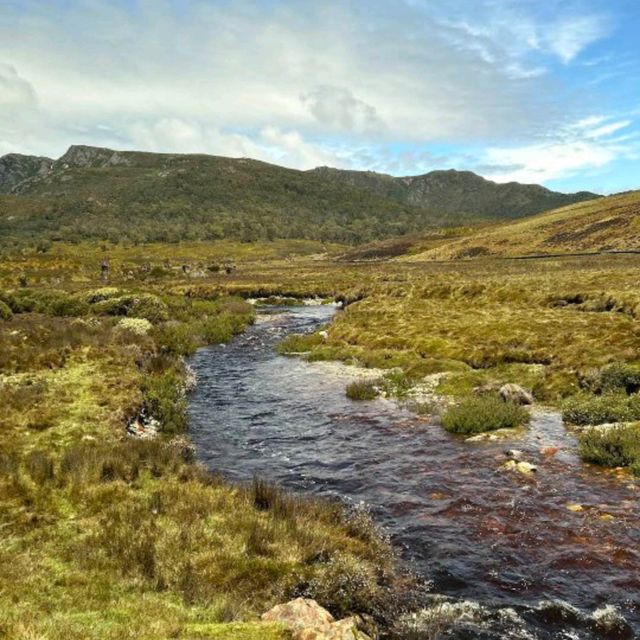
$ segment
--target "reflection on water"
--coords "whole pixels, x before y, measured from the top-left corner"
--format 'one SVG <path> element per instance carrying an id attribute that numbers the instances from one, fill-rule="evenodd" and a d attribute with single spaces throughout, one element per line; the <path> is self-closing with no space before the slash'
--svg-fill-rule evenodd
<path id="1" fill-rule="evenodd" d="M 635 637 L 630 627 L 640 630 L 640 523 L 636 482 L 591 469 L 580 462 L 575 453 L 575 440 L 565 432 L 558 414 L 537 412 L 527 433 L 516 441 L 467 443 L 386 401 L 355 403 L 345 397 L 344 386 L 355 370 L 336 364 L 310 364 L 298 359 L 279 357 L 272 348 L 287 333 L 313 330 L 331 317 L 331 306 L 291 308 L 263 319 L 232 344 L 200 350 L 191 362 L 198 379 L 198 388 L 190 400 L 190 430 L 201 459 L 213 469 L 242 482 L 256 474 L 296 490 L 368 503 L 414 571 L 431 584 L 434 592 L 483 605 L 486 629 L 479 635 L 461 631 L 458 638 L 574 638 Z M 531 477 L 499 469 L 505 460 L 504 450 L 516 446 L 539 470 Z M 582 505 L 582 510 L 571 511 L 567 505 Z M 619 614 L 628 621 L 620 627 Z"/>

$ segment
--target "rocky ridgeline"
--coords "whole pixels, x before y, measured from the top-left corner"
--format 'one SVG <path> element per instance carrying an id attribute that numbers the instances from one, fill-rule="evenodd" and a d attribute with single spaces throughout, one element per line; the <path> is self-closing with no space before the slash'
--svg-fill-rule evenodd
<path id="1" fill-rule="evenodd" d="M 54 161 L 50 158 L 17 154 L 8 154 L 0 158 L 0 194 L 9 194 L 23 182 L 35 177 L 42 177 L 48 174 L 53 167 Z"/>

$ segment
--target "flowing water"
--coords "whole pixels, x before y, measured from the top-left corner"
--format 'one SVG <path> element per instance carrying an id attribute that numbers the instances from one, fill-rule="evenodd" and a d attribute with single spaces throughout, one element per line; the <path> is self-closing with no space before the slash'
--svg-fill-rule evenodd
<path id="1" fill-rule="evenodd" d="M 277 355 L 273 346 L 288 333 L 312 331 L 330 319 L 334 309 L 328 305 L 274 310 L 231 344 L 203 349 L 191 360 L 199 385 L 190 400 L 190 430 L 201 461 L 232 479 L 246 481 L 257 475 L 294 490 L 367 503 L 376 519 L 386 528 L 411 570 L 427 582 L 432 592 L 448 596 L 460 618 L 449 638 L 587 639 L 640 637 L 640 531 L 639 486 L 628 476 L 598 471 L 578 461 L 575 440 L 564 428 L 557 413 L 536 412 L 526 434 L 511 441 L 469 443 L 388 401 L 352 402 L 345 397 L 344 388 L 355 369 L 336 364 L 310 363 Z M 527 460 L 538 465 L 538 472 L 529 476 L 501 469 L 507 448 L 519 448 Z"/>

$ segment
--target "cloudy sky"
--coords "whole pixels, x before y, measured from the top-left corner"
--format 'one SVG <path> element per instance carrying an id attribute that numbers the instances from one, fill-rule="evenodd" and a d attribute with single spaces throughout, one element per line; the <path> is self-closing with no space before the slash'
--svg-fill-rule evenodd
<path id="1" fill-rule="evenodd" d="M 557 189 L 609 192 L 640 187 L 640 2 L 635 0 L 0 0 L 0 152 L 36 153 L 58 158 L 73 143 L 155 151 L 200 152 L 257 158 L 297 168 L 327 165 L 409 175 L 440 168 L 470 169 L 494 180 L 538 182 Z"/>

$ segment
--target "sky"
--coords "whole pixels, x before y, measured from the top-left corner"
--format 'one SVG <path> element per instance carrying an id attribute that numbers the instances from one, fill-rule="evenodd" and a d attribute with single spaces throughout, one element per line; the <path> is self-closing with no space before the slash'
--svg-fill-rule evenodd
<path id="1" fill-rule="evenodd" d="M 59 157 L 72 143 L 161 152 L 207 153 L 236 157 L 251 157 L 303 170 L 323 165 L 388 173 L 401 176 L 448 168 L 472 170 L 492 180 L 538 183 L 563 191 L 587 190 L 608 193 L 640 187 L 640 0 L 0 0 L 0 155 L 12 152 Z"/>

